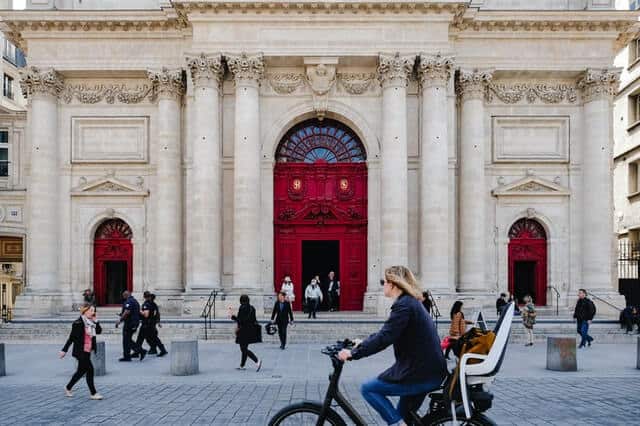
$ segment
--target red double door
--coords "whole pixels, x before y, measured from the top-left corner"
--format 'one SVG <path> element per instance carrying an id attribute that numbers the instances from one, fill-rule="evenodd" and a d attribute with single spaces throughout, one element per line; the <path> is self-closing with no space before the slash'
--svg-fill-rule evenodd
<path id="1" fill-rule="evenodd" d="M 535 305 L 546 306 L 547 279 L 547 243 L 546 239 L 538 238 L 517 238 L 510 240 L 508 249 L 509 261 L 508 274 L 509 272 L 509 291 L 517 297 L 519 303 L 523 303 L 524 296 L 528 294 L 533 298 Z"/>
<path id="2" fill-rule="evenodd" d="M 364 163 L 343 163 L 331 164 L 319 161 L 312 164 L 296 163 L 277 163 L 274 172 L 274 246 L 275 262 L 274 275 L 275 291 L 279 291 L 284 275 L 290 275 L 293 282 L 296 298 L 293 309 L 301 309 L 304 290 L 314 276 L 319 275 L 322 281 L 326 282 L 329 271 L 333 271 L 341 284 L 340 310 L 362 310 L 364 293 L 366 289 L 367 265 L 367 169 Z"/>
<path id="3" fill-rule="evenodd" d="M 103 223 L 96 232 L 94 243 L 94 291 L 97 304 L 101 306 L 110 305 L 116 305 L 121 303 L 121 295 L 124 290 L 133 291 L 133 247 L 131 239 L 131 231 L 127 224 L 119 219 L 112 219 Z"/>

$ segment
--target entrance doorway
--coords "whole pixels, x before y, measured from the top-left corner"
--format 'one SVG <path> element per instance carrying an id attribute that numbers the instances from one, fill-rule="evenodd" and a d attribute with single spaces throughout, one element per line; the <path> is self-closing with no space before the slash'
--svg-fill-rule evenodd
<path id="1" fill-rule="evenodd" d="M 536 262 L 532 261 L 516 261 L 514 267 L 514 296 L 519 304 L 524 304 L 524 296 L 529 295 L 536 301 L 537 297 L 535 285 L 536 279 L 535 275 L 536 271 Z"/>
<path id="2" fill-rule="evenodd" d="M 536 305 L 546 305 L 547 281 L 547 239 L 545 230 L 540 223 L 535 220 L 524 218 L 514 223 L 509 232 L 508 260 L 509 276 L 509 290 L 520 304 L 524 303 L 524 296 L 530 295 Z"/>
<path id="3" fill-rule="evenodd" d="M 105 305 L 115 305 L 120 303 L 122 299 L 121 295 L 123 291 L 127 290 L 127 262 L 122 260 L 116 261 L 106 261 L 104 269 L 106 286 L 106 296 Z"/>
<path id="4" fill-rule="evenodd" d="M 99 306 L 116 305 L 121 303 L 121 295 L 124 290 L 133 291 L 132 277 L 133 265 L 133 246 L 131 241 L 132 235 L 130 227 L 120 219 L 111 219 L 101 223 L 96 232 L 94 242 L 94 290 L 96 302 Z"/>
<path id="5" fill-rule="evenodd" d="M 328 272 L 333 271 L 337 275 L 340 270 L 339 259 L 339 241 L 333 240 L 318 240 L 314 241 L 302 241 L 302 295 L 304 298 L 304 292 L 311 279 L 317 275 L 320 279 L 320 287 L 323 293 L 323 301 L 321 305 L 321 310 L 329 310 L 328 291 Z"/>

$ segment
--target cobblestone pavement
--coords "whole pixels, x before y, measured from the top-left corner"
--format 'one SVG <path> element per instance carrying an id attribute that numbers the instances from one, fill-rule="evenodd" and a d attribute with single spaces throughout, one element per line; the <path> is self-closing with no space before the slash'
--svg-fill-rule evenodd
<path id="1" fill-rule="evenodd" d="M 321 345 L 293 344 L 283 351 L 271 345 L 254 345 L 255 352 L 264 359 L 264 368 L 257 374 L 251 367 L 244 371 L 235 370 L 239 355 L 238 346 L 228 343 L 214 343 L 200 342 L 200 375 L 185 377 L 169 376 L 169 357 L 122 364 L 118 363 L 118 346 L 107 345 L 107 375 L 96 379 L 96 387 L 106 398 L 102 401 L 90 401 L 84 380 L 76 385 L 74 398 L 64 398 L 62 388 L 76 367 L 72 359 L 57 360 L 58 347 L 50 345 L 6 345 L 7 377 L 0 377 L 0 424 L 136 424 L 230 424 L 265 425 L 270 417 L 283 406 L 304 399 L 321 399 L 326 389 L 330 363 L 320 352 Z M 640 371 L 635 369 L 636 346 L 628 345 L 600 345 L 579 353 L 579 371 L 575 373 L 560 373 L 544 370 L 545 347 L 538 345 L 532 349 L 510 344 L 504 366 L 491 389 L 495 396 L 494 407 L 486 414 L 499 424 L 612 425 L 634 424 L 639 417 Z M 344 391 L 370 425 L 382 424 L 381 419 L 364 403 L 357 389 L 364 379 L 374 375 L 390 364 L 393 352 L 388 350 L 371 358 L 347 364 L 342 381 Z"/>

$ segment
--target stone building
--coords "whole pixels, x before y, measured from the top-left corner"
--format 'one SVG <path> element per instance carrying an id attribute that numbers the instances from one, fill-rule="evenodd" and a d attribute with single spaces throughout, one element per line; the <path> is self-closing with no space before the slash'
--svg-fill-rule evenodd
<path id="1" fill-rule="evenodd" d="M 614 275 L 612 172 L 612 99 L 620 75 L 612 66 L 616 51 L 635 35 L 637 15 L 616 10 L 611 0 L 528 1 L 526 9 L 516 0 L 455 1 L 451 0 L 238 1 L 187 0 L 126 2 L 130 10 L 116 9 L 116 2 L 103 2 L 104 9 L 89 10 L 100 2 L 30 0 L 28 10 L 3 13 L 2 30 L 28 54 L 29 67 L 21 79 L 28 102 L 27 136 L 20 161 L 27 189 L 23 220 L 26 243 L 26 287 L 17 309 L 32 316 L 69 310 L 85 287 L 94 287 L 100 305 L 116 304 L 119 291 L 153 289 L 165 307 L 183 315 L 198 315 L 211 289 L 222 289 L 230 298 L 247 292 L 256 306 L 268 306 L 285 273 L 292 277 L 299 297 L 311 277 L 335 270 L 342 284 L 341 308 L 382 314 L 385 308 L 379 282 L 386 266 L 406 263 L 444 306 L 457 297 L 471 304 L 490 305 L 501 290 L 533 295 L 538 304 L 568 306 L 578 288 L 585 287 L 603 298 L 619 301 Z"/>

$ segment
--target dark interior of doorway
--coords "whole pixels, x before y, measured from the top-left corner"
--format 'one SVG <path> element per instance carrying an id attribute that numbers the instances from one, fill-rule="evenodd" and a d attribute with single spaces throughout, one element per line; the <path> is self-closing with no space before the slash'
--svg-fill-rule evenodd
<path id="1" fill-rule="evenodd" d="M 327 295 L 328 283 L 328 273 L 333 270 L 339 278 L 339 240 L 312 240 L 310 241 L 302 241 L 302 282 L 303 294 L 311 279 L 318 275 L 321 281 L 320 285 L 323 292 L 323 302 L 321 306 L 321 310 L 328 310 L 328 299 Z"/>
<path id="2" fill-rule="evenodd" d="M 123 291 L 127 289 L 127 261 L 105 261 L 106 305 L 116 305 L 121 303 L 122 299 L 121 295 Z"/>
<path id="3" fill-rule="evenodd" d="M 535 303 L 536 300 L 535 274 L 536 266 L 536 261 L 516 261 L 514 267 L 514 290 L 515 296 L 519 304 L 523 304 L 525 295 L 530 295 L 533 299 Z"/>

